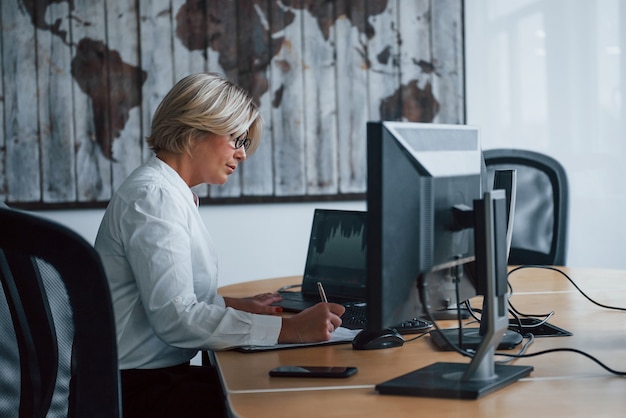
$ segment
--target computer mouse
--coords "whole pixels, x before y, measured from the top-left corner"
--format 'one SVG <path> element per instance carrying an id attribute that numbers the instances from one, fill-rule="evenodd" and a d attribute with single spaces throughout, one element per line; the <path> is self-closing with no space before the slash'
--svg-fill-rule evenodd
<path id="1" fill-rule="evenodd" d="M 356 335 L 352 342 L 353 349 L 358 350 L 366 350 L 390 348 L 402 346 L 405 341 L 401 335 L 394 328 L 386 328 L 388 329 L 374 331 L 368 330 L 363 330 Z"/>

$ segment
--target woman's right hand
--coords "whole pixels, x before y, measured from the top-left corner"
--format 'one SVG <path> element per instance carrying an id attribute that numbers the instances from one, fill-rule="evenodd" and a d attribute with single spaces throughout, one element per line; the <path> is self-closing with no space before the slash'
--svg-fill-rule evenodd
<path id="1" fill-rule="evenodd" d="M 345 312 L 345 308 L 340 304 L 321 302 L 293 316 L 283 318 L 281 330 L 279 336 L 278 343 L 297 343 L 326 341 L 330 339 L 333 331 L 341 325 L 342 321 L 340 317 Z"/>

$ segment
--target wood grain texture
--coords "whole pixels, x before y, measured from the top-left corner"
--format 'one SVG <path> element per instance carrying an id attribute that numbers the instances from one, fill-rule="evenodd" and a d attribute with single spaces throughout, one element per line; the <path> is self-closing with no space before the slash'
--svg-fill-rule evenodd
<path id="1" fill-rule="evenodd" d="M 366 122 L 380 119 L 443 123 L 464 123 L 462 0 L 340 0 L 336 1 L 296 0 L 126 0 L 33 2 L 12 0 L 1 3 L 2 33 L 0 124 L 0 198 L 14 205 L 27 208 L 103 206 L 131 171 L 152 155 L 145 142 L 155 108 L 176 81 L 191 73 L 209 71 L 221 73 L 250 92 L 260 107 L 265 122 L 262 146 L 221 186 L 199 186 L 194 189 L 205 202 L 260 202 L 362 198 L 366 190 Z"/>
<path id="2" fill-rule="evenodd" d="M 303 22 L 303 43 L 301 47 L 303 54 L 303 94 L 306 105 L 304 111 L 304 127 L 306 182 L 306 193 L 310 195 L 327 194 L 336 194 L 338 190 L 337 135 L 336 67 L 335 49 L 334 44 L 335 34 L 334 23 L 327 27 L 323 24 L 330 21 L 334 22 L 335 11 L 334 2 L 325 2 L 317 5 L 315 10 L 310 13 L 302 13 Z"/>
<path id="3" fill-rule="evenodd" d="M 71 60 L 70 49 L 65 37 L 56 36 L 50 31 L 37 30 L 37 83 L 40 96 L 38 102 L 40 145 L 41 155 L 49 158 L 41 158 L 41 168 L 42 198 L 44 202 L 62 202 L 76 200 L 74 138 L 72 113 L 66 110 L 72 106 L 72 81 L 70 68 Z M 60 21 L 64 24 L 61 28 L 69 29 L 67 17 L 68 13 L 67 3 L 57 8 L 51 8 L 47 10 L 46 18 L 51 21 Z"/>
<path id="4" fill-rule="evenodd" d="M 278 196 L 291 196 L 304 195 L 306 190 L 305 165 L 304 116 L 305 101 L 302 92 L 304 83 L 303 78 L 303 62 L 301 45 L 302 37 L 302 11 L 298 9 L 291 12 L 275 16 L 277 26 L 284 27 L 282 32 L 280 49 L 272 61 L 271 86 L 273 99 L 272 114 L 273 121 L 274 163 L 275 174 L 274 179 L 274 194 Z M 301 7 L 301 1 L 294 1 L 295 5 Z"/>
<path id="5" fill-rule="evenodd" d="M 242 188 L 241 192 L 243 196 L 270 196 L 273 192 L 273 178 L 274 174 L 273 161 L 274 144 L 272 140 L 272 132 L 273 128 L 271 116 L 272 109 L 271 96 L 269 92 L 271 71 L 269 65 L 273 56 L 273 52 L 277 47 L 278 42 L 273 39 L 273 28 L 269 25 L 272 21 L 273 7 L 273 2 L 266 0 L 254 4 L 247 12 L 245 21 L 257 21 L 256 30 L 246 30 L 242 28 L 241 33 L 247 33 L 239 43 L 240 47 L 254 52 L 246 63 L 242 76 L 248 79 L 248 83 L 252 88 L 252 94 L 257 99 L 264 122 L 264 129 L 262 146 L 257 149 L 253 157 L 246 161 L 241 167 Z"/>
<path id="6" fill-rule="evenodd" d="M 75 81 L 73 88 L 73 105 L 72 109 L 75 129 L 77 186 L 78 202 L 107 201 L 112 195 L 112 172 L 109 160 L 97 142 L 96 114 L 100 117 L 105 116 L 96 112 L 93 100 L 79 87 L 78 81 L 84 74 L 72 74 Z M 78 44 L 82 40 L 87 39 L 103 41 L 106 39 L 104 15 L 106 10 L 104 2 L 94 2 L 90 0 L 74 0 L 75 8 L 71 25 L 72 54 L 73 60 L 79 56 Z M 83 77 L 88 78 L 87 73 Z"/>
<path id="7" fill-rule="evenodd" d="M 336 66 L 337 79 L 336 88 L 338 136 L 338 192 L 342 194 L 349 193 L 364 193 L 366 189 L 366 166 L 363 162 L 366 158 L 366 123 L 371 118 L 368 112 L 368 82 L 369 64 L 367 56 L 367 46 L 368 36 L 366 31 L 362 29 L 368 24 L 366 12 L 367 0 L 337 1 L 337 20 L 335 24 Z"/>
<path id="8" fill-rule="evenodd" d="M 115 132 L 112 144 L 112 156 L 117 163 L 113 171 L 112 186 L 115 191 L 133 170 L 142 163 L 142 149 L 145 143 L 142 137 L 141 116 L 142 86 L 147 76 L 147 72 L 140 68 L 139 10 L 135 7 L 135 2 L 112 2 L 107 5 L 107 17 L 106 21 L 107 35 L 107 44 L 109 49 L 118 53 L 123 64 L 121 66 L 112 60 L 108 61 L 109 91 L 109 106 L 112 121 L 121 117 L 124 122 L 120 130 Z"/>
<path id="9" fill-rule="evenodd" d="M 35 29 L 28 15 L 21 11 L 15 2 L 2 2 L 1 9 L 3 36 L 3 77 L 5 105 L 4 111 L 5 129 L 4 133 L 6 146 L 5 163 L 7 190 L 7 200 L 29 202 L 41 200 L 41 182 L 38 122 L 38 99 L 36 70 L 37 66 L 37 52 L 35 40 Z"/>

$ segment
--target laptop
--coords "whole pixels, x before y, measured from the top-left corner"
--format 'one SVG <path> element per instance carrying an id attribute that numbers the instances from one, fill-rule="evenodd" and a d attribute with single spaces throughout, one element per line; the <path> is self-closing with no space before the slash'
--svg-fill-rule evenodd
<path id="1" fill-rule="evenodd" d="M 313 217 L 311 231 L 302 282 L 299 286 L 301 290 L 280 289 L 279 293 L 285 298 L 276 304 L 289 312 L 299 312 L 320 302 L 321 300 L 317 283 L 322 283 L 328 301 L 345 305 L 360 303 L 364 304 L 366 299 L 366 212 L 322 209 L 315 209 Z"/>
<path id="2" fill-rule="evenodd" d="M 278 290 L 284 299 L 276 304 L 288 312 L 299 312 L 320 302 L 321 298 L 318 288 L 318 282 L 322 284 L 326 296 L 329 302 L 341 304 L 347 309 L 342 316 L 342 327 L 352 330 L 367 328 L 366 280 L 366 249 L 367 245 L 366 228 L 366 212 L 322 209 L 316 209 L 314 213 L 303 277 L 301 284 Z M 394 327 L 400 334 L 421 333 L 433 326 L 431 322 L 421 318 L 410 318 Z M 300 287 L 301 291 L 291 291 L 293 287 Z"/>

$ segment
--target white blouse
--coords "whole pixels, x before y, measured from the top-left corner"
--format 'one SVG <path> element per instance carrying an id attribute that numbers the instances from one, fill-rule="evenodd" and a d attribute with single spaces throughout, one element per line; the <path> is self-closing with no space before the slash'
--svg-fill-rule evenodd
<path id="1" fill-rule="evenodd" d="M 101 258 L 110 286 L 117 331 L 119 367 L 123 369 L 168 367 L 186 362 L 192 358 L 202 349 L 222 349 L 243 345 L 272 345 L 277 343 L 281 325 L 281 317 L 252 314 L 225 307 L 224 299 L 217 294 L 218 276 L 217 258 L 213 242 L 203 222 L 194 199 L 195 195 L 174 169 L 157 158 L 153 157 L 128 177 L 115 193 L 107 208 L 96 238 L 95 247 Z"/>

